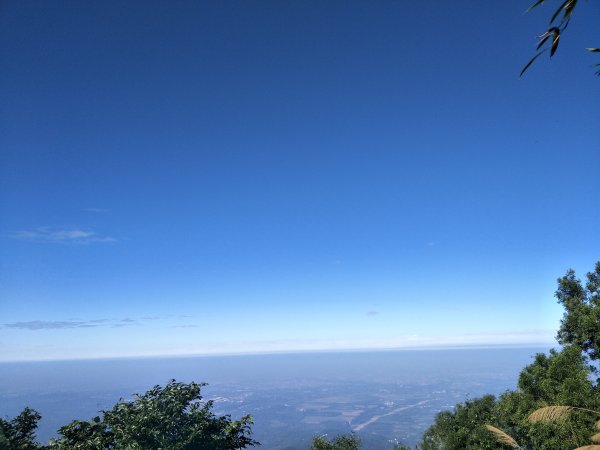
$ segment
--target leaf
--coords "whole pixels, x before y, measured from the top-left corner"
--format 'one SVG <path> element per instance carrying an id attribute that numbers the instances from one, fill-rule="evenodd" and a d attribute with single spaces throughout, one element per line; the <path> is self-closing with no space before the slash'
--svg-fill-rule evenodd
<path id="1" fill-rule="evenodd" d="M 549 23 L 552 24 L 556 18 L 560 13 L 563 10 L 565 10 L 569 3 L 573 1 L 571 0 L 565 0 L 560 6 L 554 13 L 551 18 Z"/>
<path id="2" fill-rule="evenodd" d="M 525 11 L 527 12 L 531 11 L 531 10 L 545 2 L 545 0 L 539 0 L 537 1 Z"/>
<path id="3" fill-rule="evenodd" d="M 548 49 L 544 49 L 536 54 L 524 67 L 520 73 L 519 77 L 522 77 L 525 72 L 537 58 L 547 50 Z"/>
<path id="4" fill-rule="evenodd" d="M 568 21 L 577 4 L 577 0 L 571 0 L 569 4 L 565 7 L 565 13 L 563 19 L 563 21 Z"/>
<path id="5" fill-rule="evenodd" d="M 558 28 L 554 27 L 548 31 L 552 31 L 554 36 L 551 47 L 550 56 L 551 57 L 553 56 L 556 51 L 557 50 L 560 37 L 560 31 Z"/>
<path id="6" fill-rule="evenodd" d="M 536 50 L 539 50 L 551 35 L 549 32 L 546 32 L 538 38 L 540 38 L 540 41 L 536 48 Z"/>

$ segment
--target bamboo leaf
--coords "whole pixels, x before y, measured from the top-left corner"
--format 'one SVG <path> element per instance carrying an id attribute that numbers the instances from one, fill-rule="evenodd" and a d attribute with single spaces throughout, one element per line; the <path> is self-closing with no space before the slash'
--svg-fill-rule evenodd
<path id="1" fill-rule="evenodd" d="M 551 34 L 547 32 L 540 36 L 540 41 L 536 48 L 536 50 L 539 50 L 551 35 Z"/>
<path id="2" fill-rule="evenodd" d="M 554 13 L 551 18 L 549 23 L 552 24 L 557 17 L 560 13 L 561 11 L 565 10 L 567 6 L 572 0 L 565 0 Z"/>
<path id="3" fill-rule="evenodd" d="M 554 27 L 554 28 L 550 30 L 553 30 L 553 35 L 554 35 L 551 47 L 550 56 L 551 57 L 553 56 L 556 51 L 558 47 L 560 36 L 560 31 L 558 28 Z"/>
<path id="4" fill-rule="evenodd" d="M 537 58 L 547 50 L 548 49 L 544 49 L 536 54 L 524 67 L 520 73 L 519 77 L 522 77 L 525 72 Z"/>
<path id="5" fill-rule="evenodd" d="M 577 4 L 577 0 L 571 0 L 569 4 L 565 7 L 565 14 L 563 18 L 563 22 L 565 20 L 569 20 Z"/>
<path id="6" fill-rule="evenodd" d="M 531 11 L 531 10 L 545 2 L 545 0 L 537 0 L 533 5 L 529 7 L 526 11 L 527 12 Z"/>

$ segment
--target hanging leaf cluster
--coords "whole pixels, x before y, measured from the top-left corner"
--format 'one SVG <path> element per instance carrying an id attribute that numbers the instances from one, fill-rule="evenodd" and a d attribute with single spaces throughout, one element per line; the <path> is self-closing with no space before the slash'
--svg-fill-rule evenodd
<path id="1" fill-rule="evenodd" d="M 539 41 L 536 47 L 536 53 L 523 68 L 520 74 L 521 77 L 538 57 L 549 50 L 550 59 L 555 54 L 558 48 L 561 37 L 568 25 L 577 4 L 579 0 L 564 0 L 554 12 L 549 22 L 549 27 L 543 34 L 538 37 Z M 548 0 L 537 0 L 533 5 L 528 8 L 528 12 L 545 3 Z M 586 48 L 591 52 L 600 52 L 600 48 Z M 600 76 L 600 69 L 598 69 L 595 74 Z M 594 64 L 597 68 L 600 63 Z"/>

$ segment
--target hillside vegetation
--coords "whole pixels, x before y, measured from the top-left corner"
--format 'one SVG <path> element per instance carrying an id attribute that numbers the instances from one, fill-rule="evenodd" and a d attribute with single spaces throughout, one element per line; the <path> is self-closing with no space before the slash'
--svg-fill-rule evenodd
<path id="1" fill-rule="evenodd" d="M 600 358 L 600 261 L 593 272 L 588 273 L 584 285 L 570 269 L 565 276 L 558 279 L 558 286 L 555 296 L 565 310 L 557 336 L 561 349 L 535 355 L 533 363 L 525 367 L 520 374 L 516 389 L 506 392 L 498 398 L 490 395 L 456 405 L 453 411 L 441 412 L 436 418 L 435 422 L 425 433 L 419 446 L 421 450 L 498 449 L 510 447 L 541 450 L 574 449 L 592 444 L 594 435 L 598 433 L 600 414 L 600 393 L 598 365 Z M 531 415 L 536 411 L 551 406 L 568 406 L 564 413 L 548 417 Z M 505 434 L 505 439 L 501 439 L 501 433 Z M 589 450 L 599 450 L 599 446 Z"/>

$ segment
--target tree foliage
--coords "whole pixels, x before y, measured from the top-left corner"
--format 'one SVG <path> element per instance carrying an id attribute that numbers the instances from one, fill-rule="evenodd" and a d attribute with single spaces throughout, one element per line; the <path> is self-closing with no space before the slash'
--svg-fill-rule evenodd
<path id="1" fill-rule="evenodd" d="M 0 450 L 30 450 L 39 449 L 40 447 L 35 440 L 35 432 L 38 422 L 42 416 L 36 411 L 27 407 L 16 417 L 9 421 L 0 418 Z"/>
<path id="2" fill-rule="evenodd" d="M 564 346 L 560 351 L 552 350 L 548 354 L 538 353 L 533 362 L 522 370 L 515 390 L 507 391 L 497 399 L 492 396 L 487 396 L 457 405 L 454 410 L 439 413 L 434 423 L 425 433 L 419 447 L 423 450 L 447 450 L 506 449 L 508 440 L 499 440 L 500 433 L 504 433 L 515 440 L 521 448 L 540 450 L 573 449 L 589 444 L 598 418 L 588 412 L 600 410 L 600 385 L 592 381 L 592 369 L 589 365 L 589 360 L 599 360 L 600 326 L 599 303 L 600 263 L 596 263 L 595 271 L 587 275 L 588 282 L 584 288 L 571 269 L 558 281 L 557 300 L 566 308 L 559 332 L 559 340 Z M 568 415 L 557 421 L 532 421 L 531 416 L 533 412 L 552 405 L 563 405 L 570 406 Z M 484 427 L 489 424 L 496 430 Z"/>
<path id="3" fill-rule="evenodd" d="M 565 310 L 557 338 L 562 345 L 571 344 L 579 346 L 592 362 L 600 360 L 600 262 L 596 262 L 595 271 L 587 273 L 587 283 L 584 287 L 573 270 L 569 270 L 565 276 L 558 279 L 558 287 L 556 294 L 559 303 L 563 305 Z M 592 370 L 597 372 L 597 366 L 591 365 Z"/>
<path id="4" fill-rule="evenodd" d="M 498 421 L 495 396 L 490 395 L 456 405 L 454 411 L 444 411 L 438 414 L 434 423 L 425 433 L 421 441 L 420 448 L 424 450 L 452 449 L 477 450 L 494 449 L 498 448 L 497 442 L 483 426 L 487 423 L 494 423 Z"/>
<path id="5" fill-rule="evenodd" d="M 559 46 L 560 40 L 572 17 L 573 12 L 578 4 L 578 0 L 562 0 L 557 9 L 555 9 L 550 19 L 547 30 L 538 37 L 539 41 L 536 47 L 536 53 L 523 68 L 520 74 L 521 77 L 538 57 L 549 50 L 550 57 L 553 57 Z M 546 3 L 548 0 L 536 0 L 527 11 L 530 11 Z M 586 48 L 591 52 L 600 52 L 600 48 Z M 596 75 L 600 76 L 600 69 L 596 71 Z M 595 66 L 600 66 L 600 64 L 595 64 Z"/>
<path id="6" fill-rule="evenodd" d="M 312 439 L 310 450 L 358 450 L 361 448 L 362 444 L 361 440 L 355 434 L 351 433 L 349 434 L 339 435 L 330 440 L 325 436 L 316 436 Z M 392 449 L 393 450 L 411 450 L 411 448 L 400 443 L 394 443 Z"/>
<path id="7" fill-rule="evenodd" d="M 507 447 L 498 442 L 497 435 L 485 428 L 486 424 L 492 424 L 516 440 L 522 448 L 541 450 L 572 449 L 580 446 L 589 440 L 589 435 L 594 423 L 594 418 L 586 415 L 584 411 L 573 410 L 570 419 L 556 423 L 532 422 L 529 418 L 532 412 L 547 405 L 566 404 L 588 409 L 600 407 L 600 400 L 597 390 L 589 379 L 590 371 L 579 348 L 571 346 L 559 351 L 552 350 L 549 355 L 537 354 L 533 363 L 529 365 L 521 372 L 517 388 L 506 392 L 497 399 L 490 395 L 457 405 L 453 411 L 446 411 L 438 414 L 434 423 L 424 435 L 420 445 L 421 450 L 498 449 Z"/>
<path id="8" fill-rule="evenodd" d="M 132 401 L 120 400 L 110 411 L 102 411 L 102 416 L 98 416 L 88 421 L 76 420 L 58 429 L 60 437 L 51 440 L 48 446 L 41 446 L 35 442 L 35 431 L 41 416 L 34 410 L 27 408 L 15 418 L 9 421 L 0 418 L 0 450 L 157 450 L 237 450 L 260 444 L 251 437 L 252 418 L 248 416 L 242 417 L 239 421 L 231 420 L 230 416 L 216 416 L 212 411 L 213 401 L 202 401 L 201 388 L 206 384 L 190 383 L 181 383 L 171 380 L 165 387 L 157 386 L 143 394 L 135 394 Z"/>
<path id="9" fill-rule="evenodd" d="M 311 445 L 310 450 L 359 450 L 361 443 L 360 439 L 356 436 L 352 434 L 348 434 L 346 435 L 341 435 L 329 440 L 324 436 L 318 436 L 314 437 Z"/>
<path id="10" fill-rule="evenodd" d="M 542 423 L 532 423 L 529 419 L 530 414 L 537 409 L 550 405 L 564 404 L 585 408 L 593 408 L 600 404 L 597 391 L 590 379 L 590 371 L 580 349 L 575 346 L 569 346 L 560 351 L 552 350 L 549 355 L 541 354 L 536 355 L 534 362 L 526 367 L 520 374 L 517 390 L 508 392 L 501 396 L 498 406 L 499 412 L 499 421 L 523 447 L 544 450 L 563 448 L 576 448 L 586 442 L 593 423 L 593 419 L 579 413 L 574 414 L 570 420 L 554 424 Z"/>
<path id="11" fill-rule="evenodd" d="M 204 384 L 193 383 L 185 384 L 171 380 L 165 387 L 157 386 L 142 395 L 135 393 L 133 401 L 120 401 L 109 411 L 103 411 L 103 417 L 96 417 L 90 421 L 75 421 L 59 429 L 61 437 L 51 442 L 50 448 L 60 450 L 124 449 L 131 450 L 220 450 L 239 449 L 258 444 L 251 436 L 252 419 L 248 415 L 237 421 L 231 420 L 230 416 L 216 416 L 212 411 L 213 401 L 202 402 L 201 389 Z"/>

